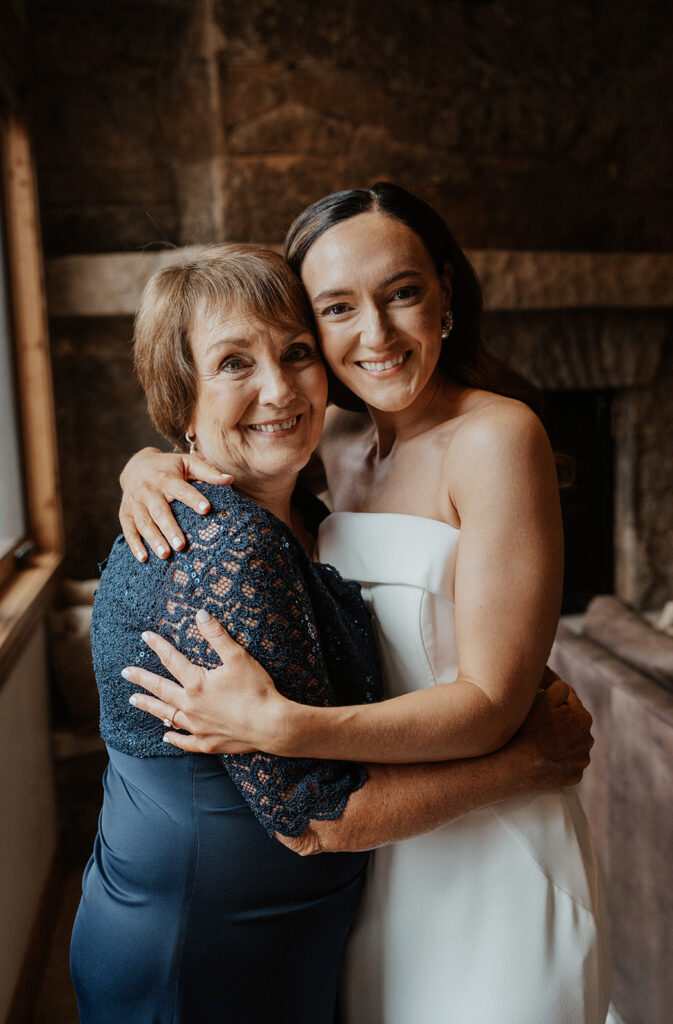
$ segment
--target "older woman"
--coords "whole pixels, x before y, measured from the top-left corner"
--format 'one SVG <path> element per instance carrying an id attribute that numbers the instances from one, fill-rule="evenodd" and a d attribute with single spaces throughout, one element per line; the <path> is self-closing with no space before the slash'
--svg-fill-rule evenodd
<path id="1" fill-rule="evenodd" d="M 366 855 L 352 852 L 300 860 L 279 841 L 300 842 L 326 828 L 343 848 L 368 845 L 371 832 L 383 838 L 423 830 L 491 800 L 576 777 L 587 760 L 586 723 L 563 701 L 562 685 L 537 710 L 538 721 L 506 756 L 496 755 L 477 780 L 470 764 L 370 769 L 343 761 L 295 759 L 257 753 L 218 758 L 185 752 L 163 740 L 165 726 L 179 726 L 173 713 L 163 724 L 132 709 L 132 662 L 156 669 L 161 664 L 139 635 L 156 647 L 175 645 L 183 662 L 204 671 L 216 664 L 193 621 L 215 616 L 267 670 L 284 698 L 318 706 L 374 700 L 379 694 L 379 673 L 368 619 L 355 584 L 346 584 L 333 569 L 310 563 L 316 504 L 298 499 L 295 479 L 319 440 L 325 408 L 326 376 L 310 327 L 310 311 L 299 283 L 280 256 L 250 247 L 222 247 L 158 273 L 148 285 L 135 326 L 135 360 L 154 422 L 173 443 L 186 436 L 214 466 L 236 473 L 236 489 L 203 487 L 200 495 L 213 509 L 207 521 L 185 508 L 177 512 L 187 547 L 169 560 L 135 561 L 120 537 L 106 562 L 96 599 L 91 640 L 101 701 L 101 731 L 110 751 L 99 827 L 72 939 L 72 968 L 82 1023 L 193 1024 L 225 1020 L 230 1024 L 332 1024 L 343 946 L 360 896 Z M 558 714 L 570 730 L 575 750 L 559 767 L 536 752 L 535 730 Z"/>
<path id="2" fill-rule="evenodd" d="M 341 388 L 340 408 L 332 409 L 320 449 L 335 511 L 320 527 L 319 554 L 364 585 L 366 599 L 375 614 L 388 693 L 394 699 L 358 708 L 301 708 L 268 689 L 262 716 L 252 716 L 246 686 L 264 695 L 264 675 L 251 660 L 228 667 L 229 649 L 223 636 L 216 642 L 225 666 L 212 672 L 204 692 L 194 693 L 190 671 L 176 673 L 187 689 L 151 680 L 148 688 L 178 710 L 178 722 L 193 736 L 168 738 L 188 749 L 235 749 L 240 741 L 280 753 L 388 761 L 433 760 L 487 753 L 507 741 L 523 722 L 553 640 L 559 608 L 562 567 L 562 534 L 554 460 L 525 383 L 487 354 L 481 340 L 481 294 L 468 261 L 435 211 L 397 186 L 382 184 L 325 197 L 299 217 L 286 240 L 287 257 L 307 288 L 328 365 Z M 346 982 L 348 1022 L 499 1024 L 601 1024 L 607 1011 L 608 971 L 600 882 L 588 827 L 574 793 L 558 793 L 517 800 L 377 853 L 357 931 L 350 943 Z M 141 707 L 161 715 L 165 705 L 144 697 Z M 171 526 L 166 508 L 156 515 L 164 529 Z M 127 521 L 127 535 L 137 549 L 138 533 Z"/>

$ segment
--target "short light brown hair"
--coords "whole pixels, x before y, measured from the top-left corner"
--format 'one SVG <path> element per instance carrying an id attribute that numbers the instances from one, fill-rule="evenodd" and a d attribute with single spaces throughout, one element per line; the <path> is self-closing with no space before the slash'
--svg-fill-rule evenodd
<path id="1" fill-rule="evenodd" d="M 150 416 L 157 430 L 180 449 L 186 449 L 185 434 L 197 400 L 197 381 L 191 347 L 190 335 L 197 317 L 214 311 L 250 315 L 271 326 L 292 329 L 301 328 L 315 333 L 312 311 L 301 283 L 282 256 L 259 246 L 236 244 L 205 247 L 181 261 L 157 271 L 147 282 L 134 323 L 134 361 L 137 374 L 146 396 Z"/>

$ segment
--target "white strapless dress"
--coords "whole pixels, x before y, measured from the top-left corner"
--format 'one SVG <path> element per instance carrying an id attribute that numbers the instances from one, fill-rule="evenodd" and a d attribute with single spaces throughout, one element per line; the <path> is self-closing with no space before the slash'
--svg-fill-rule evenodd
<path id="1" fill-rule="evenodd" d="M 364 901 L 348 946 L 342 997 L 344 1024 L 603 1024 L 608 1010 L 609 966 L 599 872 L 587 822 L 574 789 L 520 797 L 467 816 L 436 831 L 380 849 L 372 856 Z M 345 577 L 359 580 L 375 622 L 388 696 L 456 680 L 457 660 L 454 625 L 454 574 L 459 531 L 442 522 L 409 515 L 334 513 L 322 523 L 319 536 L 319 560 L 335 565 Z"/>

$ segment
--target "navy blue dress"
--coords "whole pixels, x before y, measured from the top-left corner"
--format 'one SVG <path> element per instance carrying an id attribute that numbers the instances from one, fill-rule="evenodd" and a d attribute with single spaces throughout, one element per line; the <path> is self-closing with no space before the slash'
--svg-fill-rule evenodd
<path id="1" fill-rule="evenodd" d="M 133 687 L 120 676 L 122 667 L 137 663 L 165 675 L 155 655 L 139 639 L 145 627 L 163 634 L 195 663 L 212 667 L 218 661 L 193 624 L 196 611 L 205 606 L 266 667 L 279 690 L 292 699 L 315 705 L 362 703 L 381 697 L 381 684 L 371 626 L 356 585 L 342 580 L 332 568 L 311 563 L 292 531 L 270 513 L 230 489 L 199 485 L 214 510 L 206 519 L 181 506 L 174 510 L 188 541 L 185 551 L 163 561 L 136 562 L 121 537 L 114 544 L 96 596 L 92 627 L 92 649 L 101 702 L 101 731 L 111 756 L 104 778 L 104 798 L 94 850 L 84 874 L 82 899 L 73 931 L 71 965 L 82 1024 L 332 1024 L 344 945 L 363 886 L 367 854 L 334 854 L 300 858 L 273 838 L 274 833 L 299 836 L 311 819 L 335 819 L 342 813 L 350 794 L 366 781 L 366 769 L 353 763 L 282 758 L 262 753 L 229 756 L 191 755 L 162 742 L 163 724 L 128 704 Z"/>

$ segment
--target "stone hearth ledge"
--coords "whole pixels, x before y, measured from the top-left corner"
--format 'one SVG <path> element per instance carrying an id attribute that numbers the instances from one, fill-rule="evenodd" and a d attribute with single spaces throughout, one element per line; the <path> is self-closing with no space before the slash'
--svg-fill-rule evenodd
<path id="1" fill-rule="evenodd" d="M 660 309 L 673 307 L 673 253 L 622 252 L 616 253 L 483 250 L 471 250 L 468 255 L 482 283 L 486 310 L 490 311 L 603 308 L 626 309 Z M 49 258 L 46 264 L 48 310 L 51 317 L 106 317 L 134 315 L 145 283 L 155 270 L 197 251 L 198 247 L 181 247 L 159 251 L 72 255 Z M 269 245 L 278 252 L 279 245 Z"/>

